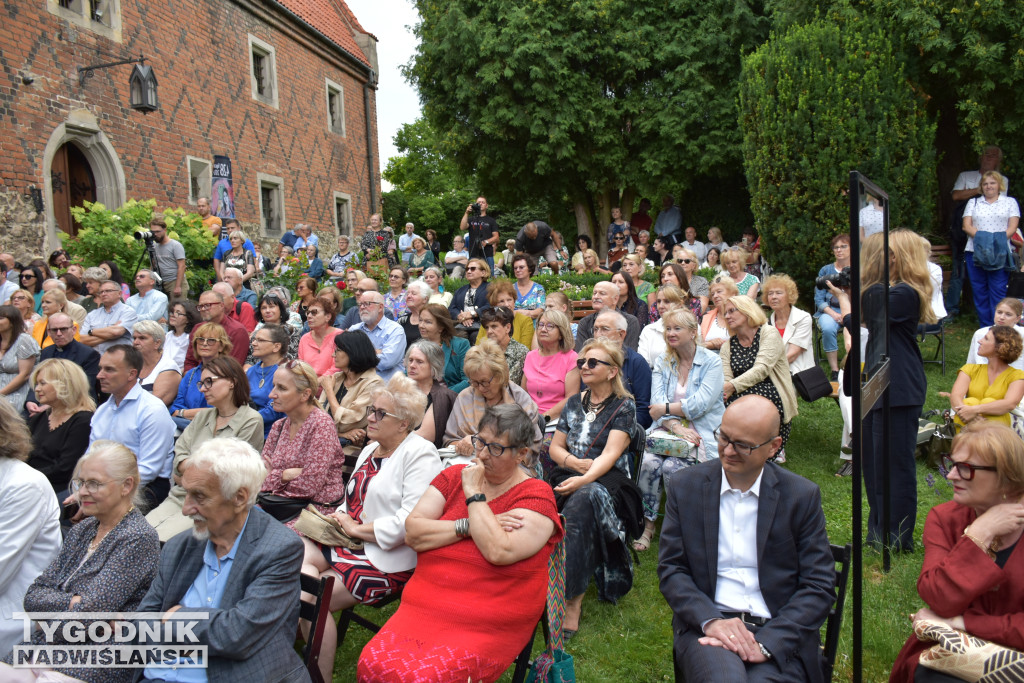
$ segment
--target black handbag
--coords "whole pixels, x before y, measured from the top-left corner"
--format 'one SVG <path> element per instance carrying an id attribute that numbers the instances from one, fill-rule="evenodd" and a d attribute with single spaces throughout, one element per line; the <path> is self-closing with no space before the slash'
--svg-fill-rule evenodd
<path id="1" fill-rule="evenodd" d="M 833 391 L 832 385 L 824 371 L 816 365 L 792 376 L 794 386 L 797 392 L 804 401 L 811 402 L 831 395 Z"/>
<path id="2" fill-rule="evenodd" d="M 256 503 L 266 512 L 282 523 L 286 523 L 298 517 L 303 509 L 313 501 L 308 498 L 292 498 L 264 492 L 259 492 Z"/>
<path id="3" fill-rule="evenodd" d="M 1008 285 L 1006 295 L 1009 298 L 1024 299 L 1024 272 L 1013 270 L 1008 273 Z"/>

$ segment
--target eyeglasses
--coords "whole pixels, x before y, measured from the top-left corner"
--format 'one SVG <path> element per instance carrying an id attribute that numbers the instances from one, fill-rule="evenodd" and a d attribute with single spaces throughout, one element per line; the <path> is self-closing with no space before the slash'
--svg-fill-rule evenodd
<path id="1" fill-rule="evenodd" d="M 515 450 L 515 448 L 511 446 L 502 446 L 501 444 L 493 442 L 489 443 L 485 441 L 477 435 L 473 435 L 471 438 L 471 443 L 476 451 L 481 451 L 487 449 L 491 457 L 497 458 L 502 456 L 506 450 Z"/>
<path id="2" fill-rule="evenodd" d="M 719 454 L 729 444 L 736 453 L 747 458 L 756 450 L 776 439 L 776 435 L 759 444 L 755 445 L 750 445 L 736 442 L 723 435 L 719 428 L 712 432 L 718 442 Z"/>
<path id="3" fill-rule="evenodd" d="M 48 333 L 52 335 L 57 334 L 62 334 L 67 332 L 73 329 L 72 327 L 48 327 L 47 329 Z"/>
<path id="4" fill-rule="evenodd" d="M 383 420 L 385 416 L 393 417 L 396 419 L 403 419 L 396 415 L 388 412 L 382 408 L 377 408 L 371 405 L 366 407 L 366 418 L 368 419 L 373 415 L 375 423 Z"/>
<path id="5" fill-rule="evenodd" d="M 20 279 L 24 280 L 25 279 L 35 279 L 35 275 L 33 274 L 29 273 L 27 274 L 22 274 L 20 275 Z"/>
<path id="6" fill-rule="evenodd" d="M 265 339 L 263 338 L 255 337 L 252 339 L 252 343 L 272 343 L 272 340 Z"/>
<path id="7" fill-rule="evenodd" d="M 538 330 L 555 330 L 559 328 L 556 324 L 547 322 L 540 322 L 535 325 Z"/>
<path id="8" fill-rule="evenodd" d="M 215 338 L 196 337 L 194 342 L 198 345 L 212 345 L 221 341 L 219 339 Z"/>
<path id="9" fill-rule="evenodd" d="M 481 270 L 477 267 L 475 266 L 471 266 L 466 269 L 467 272 Z"/>
<path id="10" fill-rule="evenodd" d="M 988 471 L 997 471 L 996 466 L 988 466 L 976 465 L 966 462 L 959 462 L 953 461 L 951 457 L 947 455 L 942 457 L 942 463 L 943 467 L 947 472 L 951 472 L 955 468 L 959 477 L 964 480 L 969 481 L 974 480 L 975 472 L 979 470 Z"/>
<path id="11" fill-rule="evenodd" d="M 185 313 L 181 311 L 175 310 L 171 310 L 168 315 L 171 316 L 181 315 L 185 315 Z"/>
<path id="12" fill-rule="evenodd" d="M 625 237 L 621 235 L 614 236 L 613 240 L 618 241 L 625 240 Z"/>
<path id="13" fill-rule="evenodd" d="M 613 364 L 596 358 L 581 358 L 576 361 L 577 368 L 581 369 L 585 366 L 592 370 L 596 368 L 598 364 L 613 367 Z"/>
<path id="14" fill-rule="evenodd" d="M 220 302 L 216 302 L 212 303 L 202 304 L 197 305 L 197 310 L 201 311 L 205 311 L 210 309 L 210 307 L 224 305 Z"/>
<path id="15" fill-rule="evenodd" d="M 692 259 L 684 258 L 680 261 L 684 264 L 688 264 L 693 263 L 693 260 Z"/>
<path id="16" fill-rule="evenodd" d="M 469 382 L 472 388 L 485 390 L 489 388 L 494 380 L 493 376 L 490 380 L 482 381 L 470 380 Z"/>
<path id="17" fill-rule="evenodd" d="M 118 289 L 111 289 L 107 288 L 109 289 L 103 289 L 99 290 L 99 293 L 104 294 L 120 294 L 122 290 Z"/>
<path id="18" fill-rule="evenodd" d="M 220 379 L 225 379 L 222 377 L 214 376 L 199 380 L 197 386 L 202 390 L 207 390 L 211 389 L 213 385 L 216 381 Z"/>
<path id="19" fill-rule="evenodd" d="M 357 305 L 360 309 L 369 308 L 373 306 L 379 305 L 383 306 L 383 303 L 379 302 L 361 302 Z"/>
<path id="20" fill-rule="evenodd" d="M 95 480 L 83 480 L 79 478 L 71 479 L 70 488 L 71 494 L 75 494 L 82 490 L 90 494 L 94 494 L 108 484 L 113 483 L 118 480 L 111 480 L 106 482 L 102 482 Z"/>

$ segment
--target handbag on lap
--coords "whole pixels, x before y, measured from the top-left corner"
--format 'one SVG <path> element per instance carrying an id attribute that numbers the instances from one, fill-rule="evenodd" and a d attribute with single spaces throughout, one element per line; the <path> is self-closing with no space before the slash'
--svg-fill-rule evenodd
<path id="1" fill-rule="evenodd" d="M 937 642 L 934 646 L 921 653 L 919 660 L 921 666 L 948 674 L 972 683 L 1001 683 L 1024 680 L 1024 653 L 971 635 L 931 620 L 919 620 L 914 627 L 914 631 L 919 640 Z"/>

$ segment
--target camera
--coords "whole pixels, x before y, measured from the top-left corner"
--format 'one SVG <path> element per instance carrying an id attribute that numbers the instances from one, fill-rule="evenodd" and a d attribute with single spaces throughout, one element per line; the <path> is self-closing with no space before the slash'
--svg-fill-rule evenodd
<path id="1" fill-rule="evenodd" d="M 473 203 L 471 206 L 471 212 L 473 216 L 479 216 L 481 212 L 481 207 L 480 203 Z"/>
<path id="2" fill-rule="evenodd" d="M 815 285 L 817 289 L 828 290 L 827 283 L 831 283 L 838 288 L 849 288 L 851 285 L 850 268 L 848 265 L 839 272 L 816 278 Z"/>
<path id="3" fill-rule="evenodd" d="M 137 240 L 145 240 L 146 242 L 153 241 L 154 237 L 152 232 L 148 230 L 138 230 L 134 232 L 134 238 Z"/>

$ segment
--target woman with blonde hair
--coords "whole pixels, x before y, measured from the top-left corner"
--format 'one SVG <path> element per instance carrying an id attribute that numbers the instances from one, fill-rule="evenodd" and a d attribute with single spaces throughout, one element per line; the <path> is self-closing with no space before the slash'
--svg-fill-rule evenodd
<path id="1" fill-rule="evenodd" d="M 638 349 L 641 356 L 647 361 L 649 366 L 653 368 L 658 358 L 665 352 L 664 325 L 661 316 L 659 319 L 644 327 L 641 332 Z M 669 284 L 661 286 L 655 293 L 652 310 L 656 308 L 663 316 L 681 304 L 686 305 L 687 299 L 683 291 L 677 286 Z"/>
<path id="2" fill-rule="evenodd" d="M 47 326 L 49 317 L 58 313 L 62 313 L 71 317 L 66 296 L 62 290 L 55 288 L 43 293 L 41 300 L 42 317 L 33 324 L 32 335 L 41 348 L 46 348 L 54 343 L 47 333 Z M 75 341 L 79 341 L 79 324 L 73 321 Z"/>
<path id="3" fill-rule="evenodd" d="M 889 233 L 889 254 L 884 253 L 884 233 L 869 235 L 861 244 L 862 313 L 869 335 L 864 361 L 870 369 L 880 356 L 888 327 L 890 374 L 888 433 L 883 430 L 879 403 L 863 418 L 864 450 L 863 458 L 865 487 L 869 505 L 868 542 L 875 545 L 886 543 L 898 551 L 913 552 L 917 505 L 917 485 L 915 453 L 919 417 L 926 396 L 927 382 L 916 337 L 917 327 L 921 322 L 934 323 L 936 319 L 930 304 L 932 283 L 927 266 L 927 252 L 917 234 L 903 228 Z M 829 284 L 829 289 L 838 299 L 845 326 L 849 331 L 852 323 L 848 316 L 851 309 L 848 293 Z M 883 477 L 889 478 L 889 529 L 884 530 L 882 525 Z M 885 261 L 889 262 L 889 288 L 883 286 Z M 888 462 L 881 460 L 886 438 L 890 444 Z M 882 315 L 886 307 L 879 305 L 887 294 L 887 318 Z M 845 376 L 857 376 L 846 367 Z"/>
<path id="4" fill-rule="evenodd" d="M 734 248 L 721 254 L 721 264 L 725 270 L 735 283 L 740 295 L 745 295 L 756 300 L 760 286 L 757 278 L 745 270 L 750 255 L 743 248 Z"/>
<path id="5" fill-rule="evenodd" d="M 531 418 L 533 424 L 537 425 L 539 412 L 536 404 L 523 389 L 509 380 L 509 370 L 504 354 L 499 346 L 488 338 L 466 352 L 463 367 L 469 385 L 459 393 L 447 422 L 444 440 L 445 445 L 453 447 L 459 455 L 471 455 L 474 451 L 471 437 L 478 433 L 480 420 L 488 407 L 511 403 L 519 404 Z M 537 453 L 543 435 L 537 426 L 531 451 Z"/>
<path id="6" fill-rule="evenodd" d="M 701 336 L 707 349 L 719 351 L 729 338 L 729 332 L 724 313 L 724 304 L 730 298 L 739 294 L 735 282 L 728 275 L 719 275 L 709 286 L 711 301 L 714 305 L 703 317 L 701 324 Z"/>
<path id="7" fill-rule="evenodd" d="M 750 297 L 741 294 L 729 298 L 723 305 L 723 313 L 730 332 L 730 339 L 720 350 L 724 376 L 723 395 L 726 407 L 740 396 L 755 394 L 770 399 L 780 413 L 782 445 L 775 462 L 785 462 L 784 450 L 790 432 L 792 419 L 798 414 L 796 396 L 781 336 L 774 326 L 769 324 L 761 307 Z"/>
<path id="8" fill-rule="evenodd" d="M 627 275 L 632 279 L 638 297 L 649 304 L 654 302 L 649 301 L 649 296 L 654 293 L 655 289 L 654 285 L 642 279 L 644 273 L 646 268 L 642 256 L 635 254 L 629 254 L 623 258 L 622 263 L 621 271 Z"/>
<path id="9" fill-rule="evenodd" d="M 202 410 L 209 407 L 201 388 L 201 379 L 204 363 L 215 357 L 229 355 L 233 346 L 223 326 L 207 321 L 196 328 L 193 340 L 193 348 L 198 364 L 185 373 L 178 387 L 177 396 L 169 408 L 172 418 L 180 429 L 184 430 L 192 419 Z"/>
<path id="10" fill-rule="evenodd" d="M 1020 218 L 1020 210 L 1016 200 L 1005 195 L 1006 188 L 1001 174 L 997 171 L 988 171 L 982 175 L 979 185 L 981 194 L 968 201 L 963 211 L 963 231 L 968 237 L 965 251 L 967 270 L 973 293 L 973 299 L 981 326 L 993 325 L 994 310 L 999 300 L 1006 296 L 1008 276 L 1005 264 L 996 264 L 993 268 L 979 266 L 975 261 L 975 241 L 988 247 L 996 246 L 996 253 L 1006 253 L 1004 237 L 1007 241 L 1016 233 Z"/>
<path id="11" fill-rule="evenodd" d="M 603 339 L 591 339 L 582 349 L 576 364 L 587 391 L 569 398 L 563 409 L 549 450 L 550 458 L 556 466 L 546 477 L 553 487 L 559 509 L 566 518 L 565 618 L 564 627 L 567 636 L 572 636 L 579 629 L 583 597 L 592 577 L 596 578 L 599 599 L 615 603 L 631 589 L 633 577 L 628 542 L 641 534 L 643 510 L 639 492 L 629 477 L 628 447 L 637 424 L 635 403 L 622 381 L 623 352 L 620 345 Z"/>
<path id="12" fill-rule="evenodd" d="M 720 228 L 714 226 L 708 229 L 707 236 L 708 241 L 705 245 L 709 248 L 716 248 L 721 253 L 728 249 L 729 245 L 725 243 Z"/>
<path id="13" fill-rule="evenodd" d="M 694 445 L 690 456 L 685 458 L 645 451 L 640 471 L 639 486 L 644 496 L 645 531 L 632 547 L 641 553 L 650 547 L 660 504 L 661 484 L 674 472 L 694 464 L 718 457 L 717 442 L 713 432 L 720 426 L 725 407 L 722 398 L 724 380 L 722 361 L 718 355 L 704 348 L 700 342 L 698 322 L 691 312 L 683 308 L 674 308 L 663 317 L 665 352 L 656 361 L 653 372 L 650 411 L 654 421 L 650 429 L 662 428 Z"/>
<path id="14" fill-rule="evenodd" d="M 79 365 L 64 359 L 48 359 L 39 364 L 33 371 L 30 381 L 35 390 L 37 402 L 46 409 L 30 416 L 28 424 L 32 437 L 32 448 L 27 463 L 45 475 L 58 494 L 67 491 L 75 464 L 88 447 L 91 430 L 90 424 L 96 405 L 90 395 L 88 377 Z"/>
<path id="15" fill-rule="evenodd" d="M 773 274 L 764 280 L 763 289 L 765 301 L 772 310 L 770 322 L 781 335 L 791 373 L 795 374 L 814 366 L 814 358 L 812 337 L 813 321 L 810 314 L 796 307 L 798 292 L 796 284 L 787 274 Z"/>
<path id="16" fill-rule="evenodd" d="M 589 248 L 582 252 L 582 262 L 576 269 L 578 273 L 593 273 L 608 274 L 612 272 L 602 267 L 597 252 Z"/>

